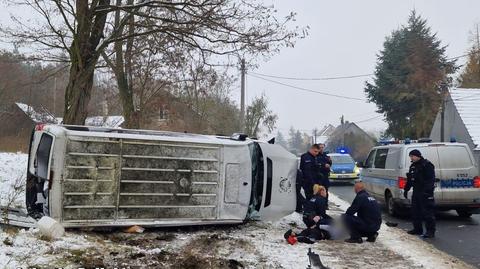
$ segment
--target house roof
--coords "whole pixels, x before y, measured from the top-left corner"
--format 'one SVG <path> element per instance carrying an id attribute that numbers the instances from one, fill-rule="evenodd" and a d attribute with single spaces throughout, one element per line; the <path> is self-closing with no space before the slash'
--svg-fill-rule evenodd
<path id="1" fill-rule="evenodd" d="M 36 111 L 33 107 L 23 103 L 15 103 L 30 119 L 36 123 L 48 123 L 61 124 L 64 118 L 55 118 L 54 115 L 44 108 L 41 108 Z M 114 128 L 118 128 L 124 121 L 124 116 L 93 116 L 91 117 L 87 117 L 86 122 L 85 120 L 85 125 L 90 126 L 103 127 Z"/>
<path id="2" fill-rule="evenodd" d="M 480 99 L 480 89 L 455 88 L 450 91 L 450 97 L 458 112 L 469 134 L 472 139 L 474 144 L 476 145 L 476 149 L 480 149 L 480 105 L 479 107 Z"/>
<path id="3" fill-rule="evenodd" d="M 57 123 L 57 121 L 55 117 L 45 109 L 43 108 L 37 111 L 32 107 L 26 104 L 17 102 L 18 103 L 15 103 L 30 119 L 36 123 Z"/>

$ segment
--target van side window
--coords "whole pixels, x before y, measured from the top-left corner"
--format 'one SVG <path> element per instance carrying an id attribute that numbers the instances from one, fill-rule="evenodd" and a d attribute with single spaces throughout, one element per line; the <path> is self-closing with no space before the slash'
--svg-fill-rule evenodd
<path id="1" fill-rule="evenodd" d="M 373 162 L 376 150 L 372 150 L 369 154 L 367 160 L 365 162 L 365 167 L 368 168 L 372 168 L 373 166 Z"/>
<path id="2" fill-rule="evenodd" d="M 41 138 L 40 142 L 38 146 L 34 161 L 35 173 L 36 176 L 43 179 L 47 179 L 48 175 L 49 161 L 50 157 L 50 153 L 53 140 L 53 137 L 47 134 L 43 134 Z"/>
<path id="3" fill-rule="evenodd" d="M 377 149 L 377 152 L 375 158 L 374 164 L 375 168 L 384 169 L 385 169 L 386 161 L 388 153 L 388 149 Z"/>

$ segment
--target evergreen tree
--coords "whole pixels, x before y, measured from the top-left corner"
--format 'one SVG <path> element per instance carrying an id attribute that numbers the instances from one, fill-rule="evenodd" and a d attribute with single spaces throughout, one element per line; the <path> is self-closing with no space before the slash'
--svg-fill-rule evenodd
<path id="1" fill-rule="evenodd" d="M 298 156 L 299 155 L 303 153 L 303 149 L 304 143 L 302 134 L 299 130 L 295 130 L 292 126 L 289 131 L 289 150 L 294 154 Z"/>
<path id="2" fill-rule="evenodd" d="M 288 143 L 285 138 L 283 134 L 279 131 L 278 131 L 276 136 L 275 139 L 275 143 L 282 146 L 287 149 L 288 149 Z"/>
<path id="3" fill-rule="evenodd" d="M 468 59 L 465 68 L 462 72 L 459 78 L 460 87 L 465 88 L 480 88 L 480 37 L 479 24 L 476 25 L 476 30 L 473 36 L 472 40 L 473 45 L 470 51 Z"/>
<path id="4" fill-rule="evenodd" d="M 416 138 L 428 136 L 441 103 L 442 93 L 439 86 L 445 82 L 452 82 L 448 75 L 455 72 L 455 62 L 447 59 L 445 55 L 446 46 L 442 46 L 436 35 L 432 33 L 425 20 L 412 11 L 406 25 L 392 32 L 391 36 L 387 37 L 384 43 L 384 49 L 379 53 L 373 83 L 366 82 L 365 91 L 370 102 L 376 103 L 378 112 L 384 114 L 388 125 L 387 133 L 395 137 L 405 137 Z"/>

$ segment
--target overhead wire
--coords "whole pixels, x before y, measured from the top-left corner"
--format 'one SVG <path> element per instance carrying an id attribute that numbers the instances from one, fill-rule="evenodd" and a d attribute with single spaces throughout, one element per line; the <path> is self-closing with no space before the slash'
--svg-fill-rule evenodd
<path id="1" fill-rule="evenodd" d="M 288 87 L 307 92 L 319 94 L 323 95 L 328 96 L 346 99 L 353 100 L 362 101 L 366 101 L 365 99 L 341 95 L 333 94 L 321 91 L 314 90 L 297 86 L 292 85 L 277 81 L 265 78 L 249 73 L 247 73 L 247 75 L 263 80 L 276 84 Z"/>

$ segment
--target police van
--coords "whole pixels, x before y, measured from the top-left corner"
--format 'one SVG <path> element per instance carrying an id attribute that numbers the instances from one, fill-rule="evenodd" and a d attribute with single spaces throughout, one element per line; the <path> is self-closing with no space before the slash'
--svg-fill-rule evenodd
<path id="1" fill-rule="evenodd" d="M 424 158 L 432 162 L 435 167 L 435 189 L 434 194 L 437 210 L 455 210 L 462 217 L 467 217 L 480 212 L 480 182 L 479 169 L 467 144 L 461 143 L 433 143 L 428 140 L 413 142 L 407 141 L 403 143 L 383 145 L 372 148 L 365 163 L 358 164 L 363 167 L 359 179 L 364 182 L 369 193 L 380 201 L 385 203 L 388 213 L 396 216 L 402 209 L 410 206 L 412 191 L 408 193 L 409 199 L 403 198 L 403 190 L 407 181 L 406 175 L 411 163 L 408 153 L 414 149 L 419 150 Z"/>
<path id="2" fill-rule="evenodd" d="M 240 223 L 250 218 L 277 219 L 293 212 L 296 200 L 294 187 L 298 163 L 297 158 L 282 147 L 271 143 L 249 139 L 242 135 L 230 137 L 143 130 L 112 129 L 81 126 L 38 125 L 32 134 L 29 153 L 27 172 L 26 201 L 29 215 L 38 218 L 44 215 L 50 216 L 66 227 L 103 226 L 178 226 L 182 225 Z"/>

